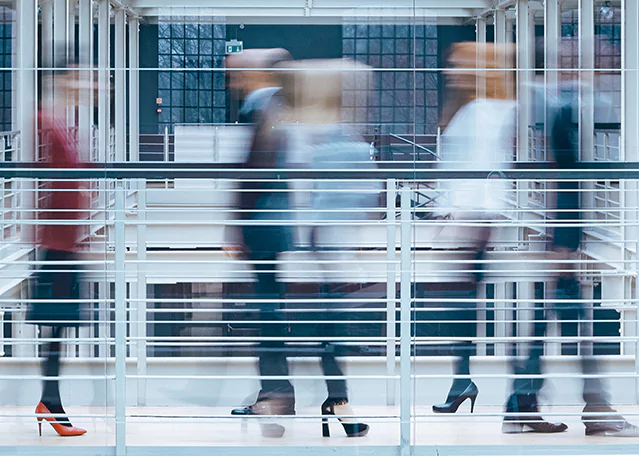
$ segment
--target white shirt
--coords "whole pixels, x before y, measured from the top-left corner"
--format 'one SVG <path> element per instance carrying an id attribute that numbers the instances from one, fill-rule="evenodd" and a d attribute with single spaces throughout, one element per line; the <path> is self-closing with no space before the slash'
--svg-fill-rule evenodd
<path id="1" fill-rule="evenodd" d="M 443 134 L 439 154 L 440 160 L 437 164 L 439 169 L 469 170 L 480 170 L 497 171 L 492 179 L 459 179 L 443 181 L 440 188 L 444 191 L 444 198 L 441 203 L 443 212 L 453 213 L 471 210 L 483 210 L 487 213 L 499 212 L 505 205 L 506 193 L 511 184 L 499 177 L 499 171 L 510 167 L 505 161 L 512 161 L 515 126 L 515 103 L 509 100 L 477 99 L 462 107 L 453 118 Z"/>

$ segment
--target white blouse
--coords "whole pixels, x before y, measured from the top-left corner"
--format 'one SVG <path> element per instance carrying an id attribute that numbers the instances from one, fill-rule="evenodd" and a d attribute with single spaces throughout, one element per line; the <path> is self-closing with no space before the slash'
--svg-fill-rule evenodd
<path id="1" fill-rule="evenodd" d="M 438 169 L 473 170 L 495 171 L 492 179 L 459 179 L 442 181 L 440 187 L 444 193 L 440 205 L 440 211 L 449 213 L 464 212 L 471 210 L 478 210 L 490 213 L 498 212 L 505 207 L 506 193 L 511 186 L 509 182 L 499 178 L 499 171 L 510 167 L 508 163 L 513 157 L 516 110 L 515 102 L 509 100 L 477 99 L 462 107 L 453 118 L 443 134 L 439 154 Z"/>

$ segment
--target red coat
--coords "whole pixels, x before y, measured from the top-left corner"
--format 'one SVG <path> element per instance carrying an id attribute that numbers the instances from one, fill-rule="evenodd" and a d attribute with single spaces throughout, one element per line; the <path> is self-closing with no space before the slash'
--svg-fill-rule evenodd
<path id="1" fill-rule="evenodd" d="M 51 225 L 45 224 L 39 225 L 38 234 L 38 241 L 41 246 L 48 249 L 71 252 L 77 251 L 79 242 L 86 229 L 80 220 L 89 218 L 86 211 L 89 207 L 88 201 L 82 191 L 84 187 L 81 180 L 63 181 L 58 180 L 46 181 L 42 180 L 41 184 L 46 182 L 39 193 L 39 211 L 37 216 L 39 220 L 77 220 L 79 223 Z M 46 163 L 52 168 L 75 168 L 80 166 L 77 143 L 70 135 L 64 123 L 57 123 L 40 113 L 39 118 L 39 127 L 41 132 L 49 132 L 46 142 L 48 146 L 44 147 L 42 161 Z"/>

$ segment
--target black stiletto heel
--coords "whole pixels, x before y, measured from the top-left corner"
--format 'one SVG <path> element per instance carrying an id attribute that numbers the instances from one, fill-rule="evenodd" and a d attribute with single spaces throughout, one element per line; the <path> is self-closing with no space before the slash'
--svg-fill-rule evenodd
<path id="1" fill-rule="evenodd" d="M 472 381 L 459 396 L 451 396 L 450 393 L 445 404 L 437 405 L 432 405 L 433 412 L 438 413 L 455 413 L 459 407 L 466 399 L 470 399 L 471 403 L 471 413 L 473 413 L 476 399 L 479 391 L 476 385 Z"/>
<path id="2" fill-rule="evenodd" d="M 322 405 L 322 435 L 325 437 L 330 437 L 330 433 L 327 416 L 335 416 L 335 406 L 347 406 L 348 402 L 344 399 L 338 400 L 327 399 Z M 337 418 L 348 437 L 361 437 L 367 435 L 369 430 L 369 426 L 363 423 L 356 423 L 344 422 L 342 418 Z"/>
<path id="3" fill-rule="evenodd" d="M 330 431 L 327 418 L 322 418 L 322 433 L 323 437 L 330 437 Z"/>

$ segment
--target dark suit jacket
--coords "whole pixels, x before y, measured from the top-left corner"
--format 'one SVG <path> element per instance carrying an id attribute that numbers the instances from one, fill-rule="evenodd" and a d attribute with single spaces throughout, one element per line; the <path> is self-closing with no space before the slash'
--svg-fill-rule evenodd
<path id="1" fill-rule="evenodd" d="M 291 220 L 291 214 L 287 212 L 290 207 L 287 181 L 246 180 L 240 183 L 239 207 L 242 211 L 238 219 L 248 221 L 267 221 L 268 225 L 256 226 L 243 226 L 241 240 L 256 257 L 271 257 L 277 253 L 288 250 L 292 247 L 292 226 L 284 224 L 280 225 L 271 222 L 275 220 Z M 278 123 L 285 105 L 283 98 L 279 92 L 272 96 L 262 109 L 249 113 L 249 120 L 255 124 L 255 130 L 245 167 L 253 169 L 276 169 L 285 167 L 285 136 L 275 128 Z"/>

